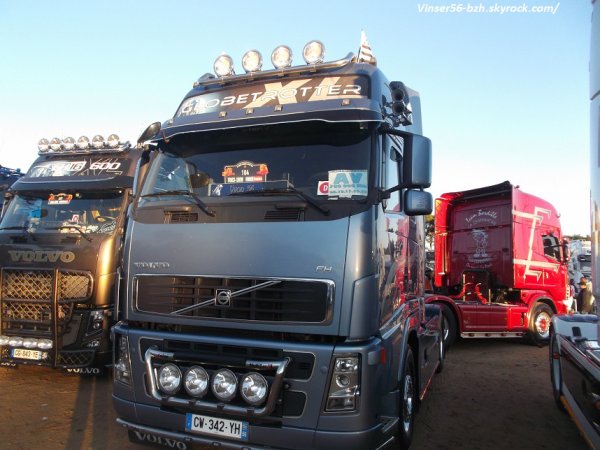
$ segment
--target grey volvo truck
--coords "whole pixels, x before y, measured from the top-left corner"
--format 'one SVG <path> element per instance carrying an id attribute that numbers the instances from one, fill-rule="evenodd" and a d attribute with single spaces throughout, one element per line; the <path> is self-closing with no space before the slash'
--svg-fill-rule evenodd
<path id="1" fill-rule="evenodd" d="M 254 50 L 244 55 L 244 75 L 234 75 L 230 56 L 221 55 L 214 64 L 216 75 L 203 75 L 181 102 L 172 120 L 151 125 L 139 139 L 145 149 L 136 172 L 135 193 L 126 234 L 123 266 L 124 276 L 119 321 L 113 329 L 115 346 L 113 401 L 120 422 L 133 441 L 180 449 L 203 445 L 225 448 L 354 449 L 378 448 L 392 443 L 405 449 L 410 445 L 416 413 L 436 370 L 443 364 L 442 323 L 438 306 L 424 306 L 424 214 L 431 213 L 432 196 L 423 190 L 431 183 L 431 142 L 422 135 L 419 95 L 400 82 L 389 82 L 368 56 L 351 54 L 340 60 L 323 63 L 321 42 L 313 41 L 304 48 L 306 65 L 291 65 L 289 47 L 278 47 L 271 56 L 275 69 L 261 70 L 262 56 Z"/>

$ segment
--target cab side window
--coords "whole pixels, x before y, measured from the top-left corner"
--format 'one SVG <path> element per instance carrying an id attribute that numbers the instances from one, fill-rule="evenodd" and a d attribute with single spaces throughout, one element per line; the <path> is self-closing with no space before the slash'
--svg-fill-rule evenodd
<path id="1" fill-rule="evenodd" d="M 551 234 L 544 234 L 542 236 L 544 252 L 544 256 L 558 260 L 560 259 L 560 246 L 559 242 L 557 238 Z"/>

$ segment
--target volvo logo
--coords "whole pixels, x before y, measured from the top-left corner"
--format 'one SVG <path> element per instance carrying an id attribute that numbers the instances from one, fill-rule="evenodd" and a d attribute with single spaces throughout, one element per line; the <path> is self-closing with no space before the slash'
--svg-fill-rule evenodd
<path id="1" fill-rule="evenodd" d="M 170 264 L 167 262 L 149 262 L 144 261 L 142 262 L 135 262 L 133 263 L 136 268 L 147 269 L 165 269 L 170 267 Z"/>
<path id="2" fill-rule="evenodd" d="M 15 250 L 9 250 L 8 252 L 12 261 L 17 262 L 21 261 L 24 262 L 56 262 L 59 260 L 64 263 L 69 263 L 75 260 L 75 254 L 70 251 L 49 251 L 39 250 L 35 251 Z"/>
<path id="3" fill-rule="evenodd" d="M 230 307 L 231 305 L 231 300 L 232 294 L 231 290 L 225 289 L 217 289 L 216 292 L 215 300 L 216 306 L 226 307 Z"/>

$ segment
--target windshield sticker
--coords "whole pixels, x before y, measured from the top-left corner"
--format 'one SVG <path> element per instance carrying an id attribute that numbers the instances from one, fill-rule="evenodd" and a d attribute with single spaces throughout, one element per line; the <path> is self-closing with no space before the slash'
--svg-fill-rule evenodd
<path id="1" fill-rule="evenodd" d="M 222 175 L 224 178 L 224 183 L 243 183 L 262 182 L 266 181 L 267 176 L 269 172 L 267 164 L 263 163 L 254 163 L 250 161 L 241 161 L 234 165 L 225 166 Z"/>
<path id="2" fill-rule="evenodd" d="M 367 185 L 368 175 L 368 171 L 360 171 L 341 170 L 337 171 L 329 171 L 328 192 L 328 197 L 349 198 L 353 196 L 367 196 L 368 192 Z"/>
<path id="3" fill-rule="evenodd" d="M 367 94 L 368 81 L 365 77 L 349 76 L 342 77 L 328 77 L 310 78 L 290 81 L 286 83 L 280 82 L 272 82 L 247 86 L 202 94 L 188 99 L 183 102 L 175 116 L 175 118 L 203 114 L 223 110 L 254 108 L 265 106 L 289 104 L 337 99 L 366 98 Z"/>
<path id="4" fill-rule="evenodd" d="M 318 182 L 317 195 L 321 195 L 326 196 L 329 194 L 329 181 L 320 181 Z"/>
<path id="5" fill-rule="evenodd" d="M 229 183 L 225 184 L 217 183 L 210 184 L 208 188 L 208 196 L 221 197 L 231 195 L 238 195 L 246 193 L 263 191 L 267 189 L 280 190 L 288 189 L 293 186 L 286 180 L 281 180 L 277 181 L 271 181 L 255 183 Z"/>
<path id="6" fill-rule="evenodd" d="M 61 194 L 50 194 L 49 198 L 48 199 L 48 205 L 66 205 L 70 204 L 71 200 L 73 199 L 73 195 L 71 194 L 59 193 Z"/>

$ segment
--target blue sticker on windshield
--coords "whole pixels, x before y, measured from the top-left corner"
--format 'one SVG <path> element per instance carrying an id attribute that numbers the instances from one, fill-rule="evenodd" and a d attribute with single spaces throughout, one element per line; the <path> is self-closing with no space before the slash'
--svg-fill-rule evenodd
<path id="1" fill-rule="evenodd" d="M 356 196 L 367 196 L 368 192 L 368 172 L 364 170 L 357 171 L 345 170 L 328 171 L 329 178 L 328 183 L 328 197 L 349 198 Z"/>

